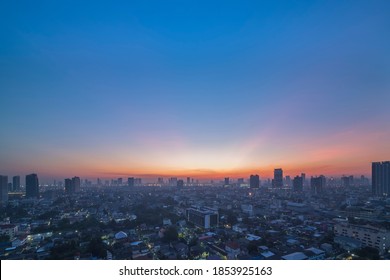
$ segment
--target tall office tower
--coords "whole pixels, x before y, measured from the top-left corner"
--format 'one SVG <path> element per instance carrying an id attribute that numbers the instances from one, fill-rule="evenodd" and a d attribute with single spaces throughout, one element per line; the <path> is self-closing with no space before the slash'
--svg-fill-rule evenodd
<path id="1" fill-rule="evenodd" d="M 163 185 L 164 183 L 164 179 L 161 177 L 159 177 L 157 183 Z"/>
<path id="2" fill-rule="evenodd" d="M 171 177 L 169 180 L 169 185 L 172 186 L 177 186 L 177 178 L 175 177 Z"/>
<path id="3" fill-rule="evenodd" d="M 229 185 L 230 181 L 230 179 L 231 178 L 227 177 L 225 178 L 224 179 L 224 185 Z"/>
<path id="4" fill-rule="evenodd" d="M 123 179 L 122 178 L 118 178 L 117 180 L 118 184 L 118 186 L 122 186 L 123 184 Z"/>
<path id="5" fill-rule="evenodd" d="M 100 186 L 102 185 L 102 182 L 100 178 L 97 178 L 97 185 Z"/>
<path id="6" fill-rule="evenodd" d="M 276 169 L 274 169 L 274 172 L 273 187 L 275 187 L 279 188 L 283 187 L 283 170 L 280 168 Z"/>
<path id="7" fill-rule="evenodd" d="M 135 178 L 135 182 L 134 180 L 135 186 L 141 186 L 142 184 L 142 179 L 140 178 Z"/>
<path id="8" fill-rule="evenodd" d="M 244 178 L 238 178 L 237 181 L 238 184 L 244 184 Z"/>
<path id="9" fill-rule="evenodd" d="M 72 185 L 74 192 L 79 192 L 80 190 L 80 183 L 81 181 L 79 177 L 73 177 L 72 180 Z"/>
<path id="10" fill-rule="evenodd" d="M 184 181 L 182 180 L 177 180 L 177 187 L 184 187 Z"/>
<path id="11" fill-rule="evenodd" d="M 286 177 L 286 185 L 289 187 L 291 187 L 291 178 L 288 174 Z"/>
<path id="12" fill-rule="evenodd" d="M 135 182 L 134 177 L 129 177 L 127 181 L 128 181 L 128 187 L 134 187 L 135 186 Z"/>
<path id="13" fill-rule="evenodd" d="M 0 204 L 3 205 L 7 204 L 8 200 L 8 176 L 4 176 L 0 175 Z"/>
<path id="14" fill-rule="evenodd" d="M 13 176 L 13 190 L 17 192 L 18 191 L 20 191 L 20 176 Z"/>
<path id="15" fill-rule="evenodd" d="M 351 182 L 351 176 L 345 176 L 341 177 L 342 186 L 347 188 L 351 186 L 352 185 Z"/>
<path id="16" fill-rule="evenodd" d="M 294 191 L 298 191 L 299 192 L 303 190 L 303 177 L 301 176 L 295 176 L 293 180 L 293 189 Z"/>
<path id="17" fill-rule="evenodd" d="M 303 182 L 303 186 L 306 186 L 306 174 L 305 173 L 301 173 L 302 180 Z"/>
<path id="18" fill-rule="evenodd" d="M 349 184 L 350 186 L 354 186 L 355 185 L 354 181 L 354 177 L 355 176 L 351 175 L 347 178 L 349 178 Z"/>
<path id="19" fill-rule="evenodd" d="M 189 177 L 187 177 L 187 185 L 190 184 L 191 180 L 191 178 Z"/>
<path id="20" fill-rule="evenodd" d="M 390 194 L 390 161 L 385 161 L 383 162 L 373 162 L 372 165 L 372 191 L 373 195 L 380 196 L 389 196 Z"/>
<path id="21" fill-rule="evenodd" d="M 311 189 L 312 193 L 317 194 L 319 194 L 323 192 L 326 184 L 326 180 L 325 176 L 321 175 L 317 177 L 311 177 Z"/>
<path id="22" fill-rule="evenodd" d="M 64 182 L 65 184 L 65 192 L 69 194 L 74 193 L 73 184 L 72 185 L 72 180 L 68 178 L 68 179 L 63 180 L 66 182 Z"/>
<path id="23" fill-rule="evenodd" d="M 250 188 L 259 188 L 260 186 L 260 180 L 259 175 L 255 174 L 257 175 L 250 175 L 249 182 L 250 180 Z"/>
<path id="24" fill-rule="evenodd" d="M 28 174 L 30 175 L 26 175 L 26 197 L 29 198 L 39 198 L 39 182 L 37 174 Z"/>

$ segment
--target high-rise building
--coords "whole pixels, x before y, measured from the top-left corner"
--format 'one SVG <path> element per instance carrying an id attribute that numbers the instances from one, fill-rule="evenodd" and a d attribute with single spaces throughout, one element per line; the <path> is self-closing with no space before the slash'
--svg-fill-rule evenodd
<path id="1" fill-rule="evenodd" d="M 161 177 L 159 177 L 157 183 L 163 185 L 164 183 L 164 179 Z"/>
<path id="2" fill-rule="evenodd" d="M 74 192 L 79 192 L 80 190 L 81 181 L 79 177 L 73 177 L 72 180 L 72 185 Z"/>
<path id="3" fill-rule="evenodd" d="M 142 186 L 142 179 L 140 178 L 135 178 L 134 181 L 135 186 Z"/>
<path id="4" fill-rule="evenodd" d="M 177 180 L 177 187 L 183 187 L 184 185 L 184 181 L 182 180 Z"/>
<path id="5" fill-rule="evenodd" d="M 187 177 L 187 185 L 189 185 L 191 181 L 191 178 L 189 177 Z"/>
<path id="6" fill-rule="evenodd" d="M 259 188 L 260 186 L 260 180 L 259 175 L 255 174 L 257 175 L 250 175 L 249 182 L 250 180 L 250 187 L 253 188 Z"/>
<path id="7" fill-rule="evenodd" d="M 372 165 L 372 191 L 373 195 L 380 196 L 389 196 L 390 194 L 390 161 L 385 161 L 383 162 L 373 162 Z"/>
<path id="8" fill-rule="evenodd" d="M 283 170 L 280 168 L 276 169 L 274 169 L 274 176 L 273 183 L 273 187 L 279 188 L 283 187 Z"/>
<path id="9" fill-rule="evenodd" d="M 177 186 L 177 181 L 178 181 L 176 177 L 173 177 L 169 179 L 169 185 L 172 186 Z"/>
<path id="10" fill-rule="evenodd" d="M 135 185 L 135 181 L 134 177 L 129 177 L 128 180 L 128 187 L 134 187 Z"/>
<path id="11" fill-rule="evenodd" d="M 301 173 L 302 181 L 303 181 L 303 185 L 305 188 L 306 184 L 306 174 L 305 173 Z"/>
<path id="12" fill-rule="evenodd" d="M 123 179 L 122 178 L 118 178 L 117 180 L 118 184 L 118 186 L 122 186 L 123 184 Z"/>
<path id="13" fill-rule="evenodd" d="M 72 180 L 68 178 L 64 180 L 65 186 L 65 192 L 69 194 L 70 194 L 74 193 L 74 189 L 73 187 Z"/>
<path id="14" fill-rule="evenodd" d="M 230 181 L 230 179 L 231 178 L 227 177 L 225 178 L 224 179 L 224 185 L 229 185 Z"/>
<path id="15" fill-rule="evenodd" d="M 20 176 L 13 176 L 13 191 L 20 191 Z"/>
<path id="16" fill-rule="evenodd" d="M 8 176 L 6 176 L 0 175 L 0 203 L 1 205 L 5 205 L 8 201 Z"/>
<path id="17" fill-rule="evenodd" d="M 319 194 L 323 192 L 325 188 L 326 183 L 326 179 L 325 176 L 321 175 L 317 177 L 311 177 L 311 189 L 312 193 L 317 194 Z"/>
<path id="18" fill-rule="evenodd" d="M 29 198 L 39 198 L 39 182 L 37 174 L 28 174 L 30 175 L 26 175 L 26 197 Z"/>
<path id="19" fill-rule="evenodd" d="M 298 192 L 303 190 L 303 177 L 301 176 L 295 176 L 293 180 L 293 189 L 294 191 L 298 191 Z"/>
<path id="20" fill-rule="evenodd" d="M 289 187 L 291 187 L 291 178 L 288 174 L 286 177 L 286 181 L 285 179 L 286 183 L 286 185 Z"/>

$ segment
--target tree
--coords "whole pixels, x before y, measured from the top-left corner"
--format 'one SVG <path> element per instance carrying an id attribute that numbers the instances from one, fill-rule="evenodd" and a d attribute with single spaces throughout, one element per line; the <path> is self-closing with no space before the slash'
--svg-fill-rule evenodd
<path id="1" fill-rule="evenodd" d="M 0 235 L 0 242 L 6 242 L 10 241 L 10 236 L 5 234 L 1 234 L 3 235 Z"/>
<path id="2" fill-rule="evenodd" d="M 170 242 L 178 240 L 178 233 L 176 228 L 177 227 L 171 226 L 165 230 L 163 240 L 165 242 Z"/>
<path id="3" fill-rule="evenodd" d="M 359 256 L 358 257 L 357 259 L 362 260 L 379 260 L 380 258 L 379 252 L 377 249 L 369 247 L 365 247 L 356 251 L 355 254 Z"/>
<path id="4" fill-rule="evenodd" d="M 107 255 L 106 246 L 102 241 L 103 240 L 99 237 L 95 237 L 97 238 L 92 238 L 88 246 L 87 251 L 88 252 L 92 254 L 95 257 L 102 259 L 106 258 Z"/>

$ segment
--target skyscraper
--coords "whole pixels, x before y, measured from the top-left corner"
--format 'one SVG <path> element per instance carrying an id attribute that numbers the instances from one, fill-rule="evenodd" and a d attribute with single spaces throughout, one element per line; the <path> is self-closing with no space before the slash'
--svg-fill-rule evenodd
<path id="1" fill-rule="evenodd" d="M 255 174 L 257 175 L 250 175 L 250 180 L 249 178 L 250 183 L 250 187 L 253 188 L 259 188 L 260 186 L 260 180 L 259 175 Z"/>
<path id="2" fill-rule="evenodd" d="M 184 185 L 184 181 L 182 180 L 177 180 L 177 187 L 183 187 Z"/>
<path id="3" fill-rule="evenodd" d="M 171 177 L 169 180 L 169 185 L 172 186 L 177 186 L 177 178 L 175 177 Z"/>
<path id="4" fill-rule="evenodd" d="M 373 195 L 380 196 L 389 196 L 390 194 L 390 161 L 385 161 L 383 162 L 373 162 L 372 165 L 372 191 Z"/>
<path id="5" fill-rule="evenodd" d="M 293 190 L 296 191 L 302 191 L 303 189 L 303 177 L 301 176 L 295 176 L 293 180 Z"/>
<path id="6" fill-rule="evenodd" d="M 274 174 L 273 187 L 275 187 L 279 188 L 283 187 L 283 170 L 280 168 L 276 169 L 274 169 Z"/>
<path id="7" fill-rule="evenodd" d="M 317 177 L 311 177 L 311 189 L 312 193 L 317 194 L 319 194 L 323 192 L 326 184 L 326 180 L 325 176 L 321 175 Z"/>
<path id="8" fill-rule="evenodd" d="M 288 174 L 286 177 L 286 181 L 285 179 L 286 183 L 286 185 L 289 187 L 291 187 L 291 178 Z"/>
<path id="9" fill-rule="evenodd" d="M 37 174 L 28 174 L 30 175 L 26 175 L 26 197 L 29 198 L 39 198 L 39 182 Z"/>
<path id="10" fill-rule="evenodd" d="M 305 188 L 306 184 L 306 174 L 305 173 L 301 173 L 302 181 L 303 181 L 303 185 Z"/>
<path id="11" fill-rule="evenodd" d="M 69 194 L 74 193 L 73 184 L 72 185 L 72 180 L 68 178 L 68 179 L 63 180 L 65 181 L 65 192 Z"/>
<path id="12" fill-rule="evenodd" d="M 224 179 L 224 185 L 229 185 L 230 181 L 230 179 L 231 178 L 227 177 L 225 178 Z"/>
<path id="13" fill-rule="evenodd" d="M 134 177 L 129 177 L 128 180 L 128 187 L 134 187 L 135 184 Z"/>
<path id="14" fill-rule="evenodd" d="M 0 203 L 1 205 L 5 205 L 8 201 L 8 176 L 6 176 L 0 175 Z"/>
<path id="15" fill-rule="evenodd" d="M 73 177 L 72 180 L 72 187 L 74 191 L 75 192 L 79 192 L 80 190 L 80 183 L 81 181 L 79 177 Z"/>

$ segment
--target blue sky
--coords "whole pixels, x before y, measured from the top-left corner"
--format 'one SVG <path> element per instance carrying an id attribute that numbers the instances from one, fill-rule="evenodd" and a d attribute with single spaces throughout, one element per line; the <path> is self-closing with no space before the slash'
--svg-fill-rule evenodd
<path id="1" fill-rule="evenodd" d="M 215 1 L 110 1 L 3 1 L 0 5 L 0 94 L 2 136 L 0 140 L 0 169 L 2 173 L 17 173 L 38 172 L 49 178 L 74 175 L 95 177 L 101 174 L 190 174 L 206 177 L 210 174 L 240 174 L 254 170 L 268 174 L 273 167 L 281 166 L 294 172 L 303 171 L 316 173 L 359 172 L 369 172 L 369 161 L 389 159 L 390 155 L 390 77 L 390 3 L 386 1 Z"/>

